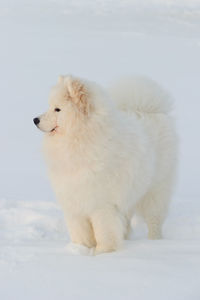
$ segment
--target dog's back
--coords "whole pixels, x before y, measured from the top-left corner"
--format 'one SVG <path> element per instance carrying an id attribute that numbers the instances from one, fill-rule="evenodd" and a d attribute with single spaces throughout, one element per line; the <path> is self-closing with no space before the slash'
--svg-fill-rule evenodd
<path id="1" fill-rule="evenodd" d="M 176 142 L 177 138 L 175 132 L 173 119 L 170 113 L 172 110 L 172 100 L 169 94 L 156 82 L 146 77 L 138 76 L 132 77 L 125 77 L 113 84 L 109 90 L 111 97 L 115 102 L 119 110 L 126 112 L 129 114 L 134 114 L 143 127 L 146 132 L 151 138 L 151 144 L 153 144 L 157 155 L 158 168 L 162 170 L 156 174 L 160 177 L 165 176 L 164 171 L 168 172 L 168 169 L 175 165 L 176 153 Z"/>
<path id="2" fill-rule="evenodd" d="M 114 84 L 109 88 L 109 92 L 113 100 L 115 100 L 117 105 L 119 109 L 128 112 L 134 112 L 139 114 L 142 113 L 150 113 L 148 114 L 157 113 L 165 113 L 165 114 L 170 112 L 172 108 L 172 102 L 168 93 L 154 81 L 146 77 L 138 76 L 132 77 L 125 77 L 121 79 Z"/>

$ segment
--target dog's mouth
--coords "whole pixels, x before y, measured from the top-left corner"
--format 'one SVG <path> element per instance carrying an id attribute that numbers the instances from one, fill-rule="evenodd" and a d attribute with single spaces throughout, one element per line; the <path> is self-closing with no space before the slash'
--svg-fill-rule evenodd
<path id="1" fill-rule="evenodd" d="M 57 126 L 55 126 L 50 132 L 50 134 L 55 133 L 57 128 L 59 127 Z"/>

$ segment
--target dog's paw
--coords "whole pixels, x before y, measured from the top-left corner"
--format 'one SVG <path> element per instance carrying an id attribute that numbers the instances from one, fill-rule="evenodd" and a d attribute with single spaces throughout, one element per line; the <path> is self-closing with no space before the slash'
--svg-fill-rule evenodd
<path id="1" fill-rule="evenodd" d="M 68 243 L 66 248 L 68 252 L 75 255 L 79 255 L 92 256 L 94 255 L 94 248 L 89 248 L 83 245 L 79 244 L 76 244 L 71 242 L 69 243 Z"/>

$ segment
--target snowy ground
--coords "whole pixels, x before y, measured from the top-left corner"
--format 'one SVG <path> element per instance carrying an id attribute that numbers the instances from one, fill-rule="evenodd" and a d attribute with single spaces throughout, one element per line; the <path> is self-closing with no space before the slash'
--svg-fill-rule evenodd
<path id="1" fill-rule="evenodd" d="M 0 122 L 1 128 L 0 137 L 1 143 L 0 168 L 0 299 L 6 300 L 25 299 L 79 299 L 131 299 L 144 300 L 148 299 L 193 300 L 200 299 L 200 189 L 199 185 L 200 171 L 199 113 L 200 46 L 200 0 L 151 0 L 145 1 L 123 0 L 102 0 L 70 1 L 58 0 L 12 1 L 0 0 L 0 21 L 1 45 L 0 49 L 1 115 Z M 105 254 L 97 257 L 73 256 L 66 251 L 66 245 L 68 238 L 61 210 L 57 205 L 47 179 L 40 151 L 42 135 L 32 124 L 32 119 L 46 109 L 48 92 L 58 75 L 70 73 L 91 79 L 105 85 L 112 79 L 124 74 L 141 73 L 156 79 L 170 91 L 176 100 L 175 113 L 180 141 L 179 177 L 169 216 L 164 226 L 164 239 L 160 241 L 147 241 L 146 236 L 146 229 L 141 220 L 133 219 L 135 229 L 131 241 L 125 243 L 123 249 L 113 254 Z"/>

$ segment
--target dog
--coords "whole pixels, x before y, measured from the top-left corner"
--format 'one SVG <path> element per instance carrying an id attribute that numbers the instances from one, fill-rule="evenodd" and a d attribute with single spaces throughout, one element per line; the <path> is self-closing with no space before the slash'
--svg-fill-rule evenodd
<path id="1" fill-rule="evenodd" d="M 170 115 L 172 108 L 171 99 L 167 92 L 154 81 L 145 77 L 138 76 L 121 79 L 106 90 L 93 82 L 71 76 L 60 76 L 57 83 L 51 90 L 49 100 L 49 108 L 47 112 L 34 119 L 35 125 L 45 133 L 43 147 L 45 157 L 48 167 L 49 176 L 57 198 L 63 210 L 67 226 L 72 243 L 95 249 L 95 254 L 114 251 L 121 247 L 123 240 L 129 237 L 132 216 L 136 213 L 142 216 L 148 228 L 148 239 L 160 239 L 162 235 L 162 225 L 166 217 L 174 185 L 176 169 L 177 138 L 173 119 Z"/>

